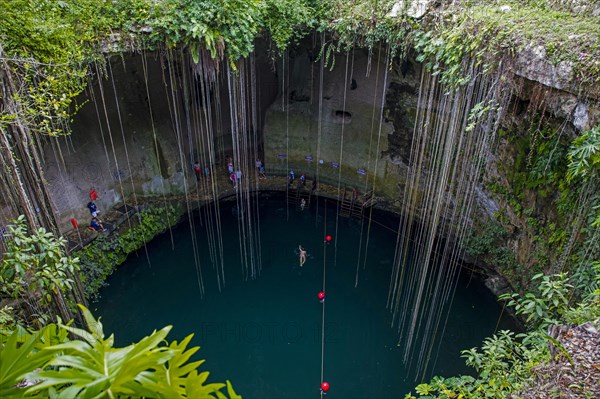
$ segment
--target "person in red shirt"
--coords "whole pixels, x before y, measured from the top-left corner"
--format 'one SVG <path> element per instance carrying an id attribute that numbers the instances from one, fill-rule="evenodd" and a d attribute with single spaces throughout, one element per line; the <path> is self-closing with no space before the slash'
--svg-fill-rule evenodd
<path id="1" fill-rule="evenodd" d="M 199 181 L 200 179 L 201 173 L 201 169 L 200 165 L 198 161 L 196 161 L 193 166 L 194 171 L 196 176 L 196 180 Z"/>
<path id="2" fill-rule="evenodd" d="M 89 196 L 91 201 L 96 201 L 98 197 L 98 195 L 95 189 L 96 188 L 91 187 L 89 192 Z"/>

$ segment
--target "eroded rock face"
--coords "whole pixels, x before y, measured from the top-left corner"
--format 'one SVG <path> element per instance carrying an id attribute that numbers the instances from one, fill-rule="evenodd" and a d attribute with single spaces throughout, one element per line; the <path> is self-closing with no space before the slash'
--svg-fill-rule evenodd
<path id="1" fill-rule="evenodd" d="M 339 54 L 331 57 L 332 65 L 321 69 L 320 63 L 314 60 L 320 48 L 307 41 L 292 52 L 284 65 L 278 62 L 277 73 L 280 83 L 278 96 L 266 112 L 264 130 L 264 160 L 268 168 L 276 168 L 282 171 L 291 169 L 314 175 L 319 164 L 319 175 L 322 180 L 338 181 L 338 176 L 341 172 L 341 180 L 358 187 L 363 187 L 367 174 L 375 173 L 378 178 L 387 178 L 387 163 L 381 159 L 381 153 L 388 149 L 388 137 L 394 127 L 386 120 L 380 121 L 384 81 L 391 73 L 387 71 L 383 54 L 379 51 L 369 52 L 365 49 L 356 49 L 347 54 Z"/>
<path id="2" fill-rule="evenodd" d="M 434 0 L 401 0 L 396 3 L 389 14 L 392 17 L 396 17 L 402 15 L 407 15 L 414 18 L 422 18 L 433 6 L 435 2 Z"/>
<path id="3" fill-rule="evenodd" d="M 205 131 L 198 117 L 186 119 L 183 109 L 176 124 L 172 103 L 191 109 L 192 114 L 204 112 L 204 104 L 197 98 L 187 101 L 177 87 L 172 93 L 167 72 L 171 66 L 179 70 L 179 61 L 175 61 L 164 68 L 159 57 L 149 56 L 145 66 L 139 53 L 109 59 L 110 71 L 109 78 L 101 78 L 93 81 L 88 93 L 93 93 L 95 101 L 84 102 L 72 125 L 73 132 L 67 140 L 44 140 L 44 171 L 59 226 L 64 231 L 71 229 L 70 219 L 89 220 L 90 212 L 86 207 L 90 187 L 94 187 L 100 197 L 96 202 L 100 211 L 106 211 L 133 193 L 150 196 L 179 195 L 194 187 L 193 165 L 195 160 L 208 163 L 207 149 L 199 144 Z M 257 78 L 261 83 L 261 96 L 256 102 L 260 120 L 264 110 L 274 97 L 276 90 L 272 85 L 274 76 L 265 50 L 257 58 Z M 222 152 L 230 152 L 230 123 L 228 110 L 223 113 L 220 123 L 223 128 L 221 134 L 214 129 L 212 134 L 216 143 L 223 142 Z M 4 207 L 0 197 L 0 211 Z M 4 224 L 0 215 L 0 225 Z M 180 126 L 178 135 L 176 127 Z"/>
<path id="4" fill-rule="evenodd" d="M 510 291 L 510 286 L 506 280 L 506 279 L 501 276 L 497 275 L 489 276 L 485 281 L 485 286 L 492 292 L 497 296 L 501 295 L 509 291 Z"/>
<path id="5" fill-rule="evenodd" d="M 494 218 L 497 211 L 499 211 L 499 206 L 483 189 L 483 187 L 477 186 L 475 189 L 475 197 L 479 208 L 483 210 L 488 217 Z"/>
<path id="6" fill-rule="evenodd" d="M 573 122 L 574 126 L 580 130 L 584 130 L 590 128 L 589 108 L 587 104 L 583 102 L 579 102 L 573 112 Z"/>
<path id="7" fill-rule="evenodd" d="M 419 84 L 419 78 L 421 71 L 421 66 L 409 60 L 406 60 L 399 63 L 395 72 L 392 76 L 386 93 L 385 110 L 386 119 L 393 124 L 394 130 L 388 137 L 389 147 L 385 154 L 389 156 L 393 162 L 401 162 L 404 164 L 408 164 L 410 157 L 410 151 L 417 108 Z"/>
<path id="8" fill-rule="evenodd" d="M 334 69 L 323 68 L 323 87 L 319 89 L 320 65 L 315 59 L 320 49 L 308 43 L 294 50 L 284 70 L 265 62 L 258 69 L 262 74 L 259 80 L 261 102 L 259 119 L 265 123 L 264 148 L 268 167 L 289 166 L 312 173 L 319 161 L 324 160 L 318 173 L 337 182 L 339 169 L 333 165 L 341 165 L 343 179 L 350 185 L 364 186 L 365 174 L 376 170 L 378 188 L 383 190 L 391 204 L 400 201 L 406 179 L 416 115 L 422 65 L 409 59 L 395 59 L 387 73 L 381 52 L 356 49 L 348 59 L 346 72 L 346 54 L 337 55 Z M 148 195 L 178 194 L 185 191 L 183 175 L 190 175 L 194 154 L 188 147 L 188 140 L 182 141 L 182 153 L 191 159 L 181 161 L 177 138 L 174 132 L 161 78 L 162 70 L 158 62 L 149 62 L 150 95 L 155 127 L 151 123 L 140 57 L 126 57 L 127 68 L 122 68 L 120 59 L 112 62 L 117 94 L 106 92 L 106 100 L 114 144 L 110 140 L 104 117 L 99 118 L 92 103 L 87 104 L 79 113 L 74 124 L 75 131 L 70 140 L 75 152 L 63 146 L 64 166 L 49 146 L 46 150 L 46 176 L 50 184 L 55 207 L 64 227 L 69 227 L 69 217 L 86 217 L 89 213 L 85 207 L 89 186 L 95 186 L 101 195 L 101 206 L 105 209 L 133 190 Z M 600 123 L 599 98 L 580 96 L 571 82 L 572 72 L 569 64 L 554 65 L 547 60 L 545 48 L 533 46 L 517 56 L 507 87 L 516 82 L 514 105 L 501 125 L 526 127 L 535 109 L 543 110 L 546 118 L 554 118 L 568 126 L 568 134 L 573 136 Z M 501 207 L 483 186 L 476 197 L 482 215 L 492 216 Z M 434 6 L 430 1 L 397 2 L 397 11 L 412 7 L 423 11 Z M 116 100 L 120 105 L 123 121 L 124 138 L 116 114 Z M 284 94 L 281 89 L 284 76 L 289 82 Z M 223 131 L 223 140 L 228 143 L 229 131 Z M 112 82 L 105 82 L 105 90 L 112 90 Z M 226 116 L 222 125 L 227 127 L 230 123 Z M 381 89 L 386 76 L 386 90 Z M 100 96 L 95 82 L 96 98 Z M 111 191 L 120 194 L 113 198 Z"/>
<path id="9" fill-rule="evenodd" d="M 521 52 L 517 54 L 515 61 L 515 74 L 531 80 L 539 82 L 549 87 L 568 91 L 572 90 L 573 82 L 573 65 L 569 62 L 563 61 L 554 66 L 547 57 L 545 46 L 539 46 L 531 45 L 525 47 Z"/>
<path id="10" fill-rule="evenodd" d="M 548 97 L 546 103 L 553 108 L 549 109 L 557 116 L 573 119 L 573 123 L 578 130 L 588 129 L 599 123 L 600 119 L 590 118 L 590 114 L 595 114 L 598 109 L 600 100 L 600 87 L 594 86 L 585 88 L 585 100 L 583 99 L 581 86 L 575 77 L 573 63 L 569 61 L 562 61 L 556 64 L 549 58 L 544 46 L 531 43 L 523 48 L 515 57 L 512 71 L 516 77 L 520 77 L 543 85 L 548 90 Z M 588 107 L 591 103 L 596 104 Z"/>
<path id="11" fill-rule="evenodd" d="M 587 130 L 600 123 L 600 103 L 592 97 L 585 97 L 566 91 L 547 86 L 537 81 L 526 78 L 516 74 L 513 81 L 514 85 L 512 105 L 510 111 L 505 117 L 504 125 L 526 125 L 525 119 L 530 118 L 533 113 L 543 113 L 546 117 L 555 119 L 560 123 L 567 121 L 565 126 L 573 137 L 583 131 Z"/>

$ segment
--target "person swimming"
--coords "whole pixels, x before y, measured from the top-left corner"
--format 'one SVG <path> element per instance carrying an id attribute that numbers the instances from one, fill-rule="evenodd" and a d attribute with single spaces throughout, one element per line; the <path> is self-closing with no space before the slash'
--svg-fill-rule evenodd
<path id="1" fill-rule="evenodd" d="M 307 254 L 304 248 L 300 245 L 299 246 L 299 254 L 300 266 L 301 268 L 306 261 L 306 256 Z"/>

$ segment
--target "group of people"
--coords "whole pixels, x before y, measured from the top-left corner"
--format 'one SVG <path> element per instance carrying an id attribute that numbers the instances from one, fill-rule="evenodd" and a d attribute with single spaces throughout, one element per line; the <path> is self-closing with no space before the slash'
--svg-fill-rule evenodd
<path id="1" fill-rule="evenodd" d="M 89 209 L 92 218 L 90 224 L 90 229 L 97 231 L 106 231 L 106 230 L 98 216 L 100 212 L 97 207 L 94 201 L 96 201 L 98 197 L 96 190 L 92 187 L 89 192 L 90 202 L 88 202 L 87 207 Z"/>
<path id="2" fill-rule="evenodd" d="M 227 163 L 227 171 L 228 175 L 233 187 L 237 188 L 240 181 L 241 181 L 242 173 L 240 169 L 234 170 L 233 161 L 232 157 L 227 157 L 226 161 Z M 257 171 L 258 177 L 260 179 L 266 179 L 266 171 L 264 165 L 260 159 L 257 159 L 255 163 Z"/>
<path id="3" fill-rule="evenodd" d="M 227 169 L 230 181 L 231 181 L 233 187 L 237 189 L 238 185 L 238 184 L 241 180 L 242 175 L 241 170 L 234 170 L 233 161 L 231 157 L 227 157 Z"/>
<path id="4" fill-rule="evenodd" d="M 287 177 L 288 188 L 291 188 L 296 178 L 294 170 L 290 170 Z M 304 172 L 301 172 L 301 174 L 298 180 L 297 187 L 299 189 L 306 187 L 306 177 Z M 317 182 L 316 175 L 313 179 L 313 180 L 311 188 L 311 192 L 312 192 L 316 191 L 317 187 Z"/>
<path id="5" fill-rule="evenodd" d="M 233 161 L 233 157 L 226 157 L 227 171 L 227 175 L 232 184 L 232 185 L 236 189 L 242 177 L 242 173 L 240 169 L 234 169 Z M 203 175 L 207 180 L 210 179 L 211 172 L 209 166 L 205 166 L 202 168 L 199 162 L 195 161 L 192 167 L 194 171 L 197 181 L 200 181 Z M 263 162 L 258 158 L 255 163 L 256 167 L 257 173 L 258 178 L 262 180 L 266 179 L 266 170 Z"/>
<path id="6" fill-rule="evenodd" d="M 298 189 L 302 188 L 300 187 L 305 187 L 306 183 L 306 178 L 304 172 L 302 172 L 299 178 L 298 183 Z M 290 170 L 288 174 L 288 187 L 291 187 L 295 180 L 295 174 L 293 170 Z"/>
<path id="7" fill-rule="evenodd" d="M 203 171 L 202 169 L 199 162 L 197 161 L 196 160 L 193 166 L 193 169 L 195 173 L 196 179 L 198 181 L 200 181 L 203 172 L 205 178 L 208 179 L 210 178 L 210 171 L 209 167 L 205 164 Z"/>

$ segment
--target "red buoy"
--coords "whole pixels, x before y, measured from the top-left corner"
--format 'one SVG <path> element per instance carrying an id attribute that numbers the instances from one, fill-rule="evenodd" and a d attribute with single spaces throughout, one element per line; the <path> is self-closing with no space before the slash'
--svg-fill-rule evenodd
<path id="1" fill-rule="evenodd" d="M 329 390 L 330 386 L 331 385 L 327 382 L 325 381 L 321 383 L 321 389 L 323 392 L 327 392 Z"/>
<path id="2" fill-rule="evenodd" d="M 332 241 L 332 237 L 331 235 L 327 235 L 325 238 L 327 242 L 331 242 Z"/>
<path id="3" fill-rule="evenodd" d="M 325 298 L 325 293 L 322 291 L 321 290 L 318 294 L 318 299 L 322 302 Z"/>
<path id="4" fill-rule="evenodd" d="M 78 223 L 76 219 L 75 218 L 71 218 L 71 220 L 70 220 L 72 224 L 74 229 L 78 229 Z"/>

